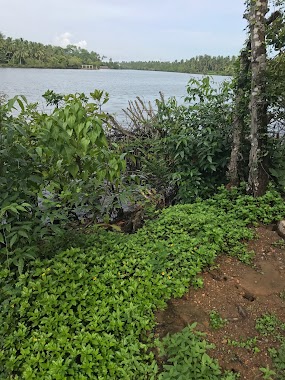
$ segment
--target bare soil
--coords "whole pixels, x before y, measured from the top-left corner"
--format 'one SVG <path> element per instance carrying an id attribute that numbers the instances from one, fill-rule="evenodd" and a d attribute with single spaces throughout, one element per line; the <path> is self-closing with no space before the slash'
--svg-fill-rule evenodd
<path id="1" fill-rule="evenodd" d="M 273 337 L 259 334 L 255 327 L 257 318 L 265 314 L 275 314 L 281 321 L 285 323 L 285 251 L 284 246 L 276 245 L 280 238 L 271 226 L 259 226 L 256 230 L 257 238 L 248 244 L 249 248 L 255 252 L 255 257 L 251 266 L 243 264 L 235 258 L 223 255 L 218 257 L 215 268 L 202 274 L 204 282 L 204 288 L 196 290 L 192 288 L 180 299 L 173 299 L 168 302 L 168 307 L 164 310 L 157 312 L 156 317 L 157 324 L 155 332 L 157 337 L 163 337 L 168 333 L 172 334 L 180 331 L 187 325 L 197 321 L 197 329 L 204 332 L 206 340 L 215 344 L 215 348 L 208 353 L 213 357 L 218 359 L 222 368 L 240 373 L 240 379 L 248 380 L 263 379 L 260 367 L 273 366 L 268 352 L 269 348 L 279 346 Z M 221 328 L 216 330 L 211 327 L 209 314 L 213 310 L 217 311 L 228 322 Z M 244 342 L 255 336 L 257 340 L 255 345 L 260 351 L 255 353 L 253 347 L 247 348 L 235 347 L 229 344 L 229 340 L 233 341 Z"/>

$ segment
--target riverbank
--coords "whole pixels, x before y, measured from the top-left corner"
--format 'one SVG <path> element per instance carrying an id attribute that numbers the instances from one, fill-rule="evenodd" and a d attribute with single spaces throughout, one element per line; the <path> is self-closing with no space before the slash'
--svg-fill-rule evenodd
<path id="1" fill-rule="evenodd" d="M 117 67 L 110 67 L 106 64 L 104 67 L 100 67 L 91 69 L 84 68 L 77 66 L 68 67 L 56 66 L 52 66 L 30 65 L 10 65 L 0 64 L 0 68 L 6 68 L 29 69 L 49 69 L 54 70 L 52 69 L 67 70 L 104 70 L 108 69 L 109 70 L 119 70 L 142 71 L 147 71 L 171 73 L 175 73 L 195 75 L 221 76 L 233 76 L 233 70 L 225 72 L 223 71 L 188 71 L 174 70 L 170 69 L 170 70 L 158 68 L 139 68 Z"/>

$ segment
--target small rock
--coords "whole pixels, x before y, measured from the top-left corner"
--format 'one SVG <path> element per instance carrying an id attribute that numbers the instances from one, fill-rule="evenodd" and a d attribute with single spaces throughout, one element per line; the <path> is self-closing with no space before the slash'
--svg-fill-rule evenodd
<path id="1" fill-rule="evenodd" d="M 242 306 L 238 305 L 237 308 L 238 312 L 243 318 L 247 318 L 248 315 L 246 311 Z"/>
<path id="2" fill-rule="evenodd" d="M 278 235 L 284 239 L 285 239 L 285 220 L 282 220 L 278 222 L 277 225 L 277 231 Z"/>

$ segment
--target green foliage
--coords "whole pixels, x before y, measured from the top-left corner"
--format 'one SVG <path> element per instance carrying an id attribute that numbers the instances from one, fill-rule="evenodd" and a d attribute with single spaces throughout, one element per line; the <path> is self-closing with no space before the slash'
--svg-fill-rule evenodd
<path id="1" fill-rule="evenodd" d="M 45 45 L 40 43 L 24 40 L 23 38 L 15 39 L 3 36 L 0 39 L 0 65 L 3 66 L 29 67 L 66 68 L 81 68 L 82 64 L 94 65 L 95 68 L 100 66 L 101 60 L 99 54 L 93 51 L 90 52 L 85 49 L 72 45 L 69 45 L 65 48 L 57 46 Z"/>
<path id="2" fill-rule="evenodd" d="M 159 108 L 158 115 L 163 126 L 167 130 L 167 134 L 163 142 L 163 148 L 169 155 L 168 159 L 171 163 L 171 181 L 175 183 L 178 187 L 178 199 L 183 202 L 188 202 L 193 200 L 199 196 L 205 197 L 210 195 L 215 189 L 219 185 L 224 181 L 230 145 L 229 140 L 229 127 L 231 124 L 231 102 L 226 103 L 230 97 L 230 88 L 225 82 L 221 89 L 216 89 L 211 86 L 210 79 L 211 78 L 207 77 L 199 81 L 195 79 L 191 79 L 187 88 L 188 95 L 185 100 L 190 104 L 187 106 L 175 106 L 169 109 L 167 105 Z"/>
<path id="3" fill-rule="evenodd" d="M 255 327 L 258 332 L 263 335 L 268 336 L 272 336 L 276 339 L 279 340 L 283 340 L 282 336 L 285 332 L 285 323 L 283 323 L 273 314 L 265 314 L 256 320 L 256 324 Z"/>
<path id="4" fill-rule="evenodd" d="M 178 72 L 197 74 L 201 74 L 232 75 L 233 73 L 233 66 L 237 57 L 228 57 L 217 56 L 201 55 L 188 59 L 179 61 L 169 62 L 153 61 L 145 62 L 141 61 L 121 62 L 120 67 L 124 69 L 145 70 L 157 71 Z"/>
<path id="5" fill-rule="evenodd" d="M 282 138 L 272 139 L 270 153 L 271 162 L 270 173 L 279 187 L 280 191 L 284 192 L 285 188 L 285 165 L 284 161 L 285 153 L 285 143 L 284 136 L 280 137 Z"/>
<path id="6" fill-rule="evenodd" d="M 268 367 L 264 367 L 260 368 L 260 370 L 263 374 L 263 379 L 268 380 L 272 380 L 275 378 L 271 376 L 277 375 L 276 374 L 276 372 L 272 370 L 267 366 Z"/>
<path id="7" fill-rule="evenodd" d="M 48 90 L 42 95 L 46 102 L 49 107 L 50 105 L 58 107 L 61 102 L 63 102 L 63 100 L 64 96 L 60 94 L 55 93 L 53 90 Z"/>
<path id="8" fill-rule="evenodd" d="M 278 380 L 284 380 L 285 366 L 285 343 L 283 342 L 280 347 L 280 348 L 277 349 L 273 348 L 269 349 L 270 356 L 272 360 L 274 365 L 274 369 L 276 374 L 276 377 L 274 377 Z"/>
<path id="9" fill-rule="evenodd" d="M 219 313 L 217 311 L 213 310 L 210 313 L 210 324 L 211 328 L 216 330 L 221 328 L 227 323 L 227 319 L 223 319 Z"/>
<path id="10" fill-rule="evenodd" d="M 236 190 L 236 197 L 228 192 L 225 203 L 220 195 L 211 201 L 197 202 L 191 205 L 181 205 L 164 209 L 157 220 L 150 221 L 134 235 L 126 235 L 98 230 L 82 236 L 79 230 L 70 243 L 70 250 L 60 251 L 68 240 L 68 236 L 49 246 L 51 259 L 34 261 L 27 272 L 16 278 L 12 271 L 5 269 L 1 270 L 0 317 L 0 379 L 85 379 L 89 378 L 108 379 L 155 379 L 159 374 L 152 352 L 152 335 L 148 333 L 154 326 L 154 310 L 165 307 L 169 297 L 182 297 L 191 282 L 204 268 L 212 265 L 218 253 L 236 254 L 236 247 L 245 250 L 243 241 L 253 236 L 246 227 L 247 221 L 239 211 L 242 198 Z M 202 370 L 205 376 L 210 373 L 217 377 L 220 370 L 217 364 L 205 355 L 206 343 L 195 343 L 192 348 L 191 339 L 188 347 L 185 342 L 183 351 L 188 361 L 192 360 L 186 351 L 195 352 L 203 357 L 204 364 L 200 364 L 192 371 Z M 268 218 L 274 218 L 280 204 L 276 193 L 266 211 Z M 257 210 L 265 204 L 266 195 L 255 204 Z M 248 197 L 243 197 L 248 201 L 241 207 L 245 210 L 250 201 Z M 259 214 L 255 212 L 250 219 L 255 222 Z M 161 373 L 162 378 L 172 371 L 168 366 L 165 375 Z M 189 331 L 190 337 L 194 334 Z"/>
<path id="11" fill-rule="evenodd" d="M 108 99 L 108 95 L 100 91 L 94 91 L 91 95 L 91 103 L 84 94 L 69 95 L 61 97 L 51 92 L 46 94 L 50 101 L 63 102 L 49 114 L 37 112 L 36 105 L 28 105 L 25 98 L 17 97 L 0 106 L 0 150 L 1 154 L 0 175 L 0 191 L 2 196 L 0 202 L 0 261 L 6 260 L 8 265 L 18 263 L 19 270 L 23 270 L 23 258 L 34 257 L 37 250 L 35 243 L 47 236 L 55 233 L 60 234 L 62 226 L 66 225 L 71 215 L 89 215 L 93 219 L 100 208 L 101 213 L 106 213 L 108 209 L 103 209 L 100 199 L 111 191 L 116 192 L 120 183 L 120 177 L 125 168 L 125 160 L 115 144 L 109 145 L 103 129 L 105 114 L 101 112 L 101 107 Z M 23 247 L 30 247 L 23 252 Z"/>
<path id="12" fill-rule="evenodd" d="M 232 380 L 238 378 L 232 373 L 227 373 L 223 374 L 217 360 L 211 358 L 206 352 L 215 346 L 207 343 L 203 338 L 205 334 L 194 330 L 196 326 L 196 322 L 195 324 L 189 325 L 180 332 L 171 336 L 166 336 L 163 341 L 158 343 L 159 351 L 160 356 L 166 356 L 167 360 L 167 363 L 163 365 L 164 372 L 159 375 L 158 379 L 161 380 L 212 380 Z"/>
<path id="13" fill-rule="evenodd" d="M 232 92 L 230 84 L 226 82 L 218 89 L 213 86 L 209 77 L 205 77 L 201 80 L 191 79 L 187 87 L 187 95 L 184 105 L 178 105 L 175 98 L 157 100 L 157 113 L 151 129 L 151 137 L 141 137 L 127 145 L 137 153 L 140 172 L 146 182 L 159 191 L 167 192 L 166 185 L 171 189 L 176 189 L 176 201 L 184 203 L 193 201 L 198 197 L 208 197 L 215 192 L 216 188 L 224 182 L 226 178 L 227 163 L 230 155 L 230 138 L 232 119 L 232 104 L 231 100 Z"/>
<path id="14" fill-rule="evenodd" d="M 284 239 L 280 239 L 276 241 L 271 244 L 271 245 L 280 249 L 284 249 L 285 247 L 285 241 Z"/>
<path id="15" fill-rule="evenodd" d="M 36 67 L 61 68 L 81 68 L 81 64 L 93 65 L 98 68 L 102 63 L 103 58 L 98 53 L 81 48 L 74 45 L 69 45 L 65 48 L 24 40 L 23 38 L 15 39 L 3 36 L 0 39 L 0 65 L 5 66 Z M 104 65 L 114 69 L 120 69 L 151 70 L 176 72 L 224 75 L 233 75 L 233 67 L 236 57 L 230 57 L 202 55 L 185 60 L 170 62 L 142 62 L 138 61 L 134 62 L 113 62 L 111 58 L 108 62 L 104 62 Z"/>
<path id="16" fill-rule="evenodd" d="M 256 330 L 262 334 L 263 335 L 269 335 L 275 332 L 276 327 L 278 326 L 279 322 L 276 316 L 274 315 L 268 314 L 266 314 L 256 320 L 256 324 L 255 326 Z"/>
<path id="17" fill-rule="evenodd" d="M 270 47 L 271 49 L 279 52 L 280 53 L 283 49 L 285 44 L 285 40 L 284 9 L 284 4 L 281 3 L 275 5 L 281 7 L 280 9 L 279 7 L 279 15 L 268 25 L 266 25 L 266 37 L 267 43 Z"/>
<path id="18" fill-rule="evenodd" d="M 143 293 L 150 294 L 152 283 L 140 283 L 133 278 L 136 272 L 142 280 L 144 273 L 143 268 L 137 273 L 135 256 L 117 252 L 115 248 L 120 241 L 119 235 L 100 233 L 93 237 L 93 248 L 89 250 L 89 254 L 78 249 L 72 249 L 61 254 L 54 260 L 41 262 L 37 261 L 33 264 L 34 268 L 30 275 L 22 275 L 17 284 L 18 291 L 6 305 L 6 322 L 2 325 L 4 336 L 8 333 L 9 326 L 15 328 L 15 332 L 8 340 L 2 341 L 1 346 L 6 350 L 1 352 L 1 365 L 0 378 L 7 378 L 12 374 L 23 379 L 62 379 L 66 378 L 79 379 L 95 378 L 102 379 L 112 378 L 117 379 L 137 378 L 138 373 L 143 379 L 155 366 L 146 364 L 153 357 L 145 351 L 147 346 L 138 340 L 143 330 L 153 327 L 149 317 L 145 316 L 142 300 L 145 301 Z M 122 261 L 131 262 L 127 273 L 123 271 Z M 7 350 L 9 351 L 10 359 L 4 359 Z M 2 280 L 8 276 L 8 271 L 4 271 Z M 114 261 L 114 254 L 119 255 Z M 16 303 L 21 299 L 20 304 Z"/>
<path id="19" fill-rule="evenodd" d="M 4 253 L 7 265 L 14 264 L 18 269 L 20 274 L 22 273 L 24 265 L 24 261 L 28 259 L 34 259 L 35 253 L 33 249 L 29 248 L 23 249 L 19 248 L 23 241 L 30 242 L 31 240 L 30 232 L 31 234 L 32 223 L 25 221 L 21 221 L 21 214 L 27 214 L 31 209 L 31 205 L 27 203 L 17 204 L 18 203 L 5 204 L 5 201 L 0 209 L 0 222 L 1 226 L 0 233 L 0 248 L 2 244 L 5 248 L 0 251 L 0 252 Z M 14 249 L 17 244 L 18 248 Z"/>
<path id="20" fill-rule="evenodd" d="M 222 187 L 218 193 L 208 200 L 206 200 L 206 204 L 212 205 L 216 204 L 224 210 L 224 211 L 235 215 L 237 220 L 243 220 L 244 224 L 251 225 L 258 221 L 267 224 L 283 219 L 285 214 L 285 207 L 284 200 L 280 194 L 274 188 L 270 188 L 265 195 L 258 198 L 255 198 L 249 195 L 244 195 L 244 188 L 232 188 L 229 192 L 226 188 Z"/>
<path id="21" fill-rule="evenodd" d="M 256 353 L 260 352 L 260 350 L 257 346 L 256 344 L 257 342 L 257 338 L 256 336 L 252 338 L 248 338 L 244 340 L 237 341 L 228 339 L 227 344 L 231 346 L 236 347 L 243 348 L 254 353 Z"/>
<path id="22" fill-rule="evenodd" d="M 265 314 L 256 320 L 255 329 L 262 335 L 269 337 L 276 342 L 280 344 L 280 348 L 270 348 L 269 351 L 274 367 L 274 371 L 267 367 L 259 369 L 263 372 L 264 379 L 269 379 L 284 380 L 285 362 L 285 324 L 280 320 L 273 314 Z"/>

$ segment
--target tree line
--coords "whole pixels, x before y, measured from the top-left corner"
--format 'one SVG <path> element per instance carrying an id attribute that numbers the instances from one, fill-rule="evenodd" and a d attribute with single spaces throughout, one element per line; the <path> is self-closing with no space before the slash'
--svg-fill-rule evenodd
<path id="1" fill-rule="evenodd" d="M 104 57 L 93 51 L 90 52 L 86 49 L 81 48 L 74 45 L 69 45 L 65 48 L 51 45 L 45 45 L 41 43 L 29 41 L 22 38 L 14 39 L 10 37 L 5 37 L 0 31 L 0 66 L 17 67 L 68 68 L 79 68 L 83 65 L 93 65 L 95 68 L 103 65 L 113 69 L 149 70 L 156 71 L 176 72 L 187 73 L 233 75 L 234 71 L 235 56 L 230 57 L 203 55 L 198 56 L 188 59 L 176 60 L 172 62 L 168 61 L 163 62 L 159 61 L 143 61 L 117 62 L 110 59 L 106 62 Z"/>
<path id="2" fill-rule="evenodd" d="M 176 72 L 198 74 L 202 74 L 233 75 L 234 71 L 234 65 L 236 61 L 236 57 L 234 56 L 230 57 L 230 56 L 223 57 L 223 56 L 200 55 L 186 60 L 183 59 L 179 61 L 175 60 L 174 62 L 166 61 L 165 62 L 159 61 L 141 61 L 121 62 L 120 67 L 124 69 L 145 70 L 159 71 Z"/>
<path id="3" fill-rule="evenodd" d="M 0 32 L 0 66 L 17 67 L 29 67 L 52 68 L 79 68 L 82 64 L 93 65 L 96 67 L 101 65 L 101 58 L 99 54 L 93 51 L 89 52 L 88 50 L 73 45 L 69 45 L 65 48 L 51 45 L 45 45 L 41 43 L 28 41 L 22 38 L 16 39 L 10 37 L 6 37 Z"/>

